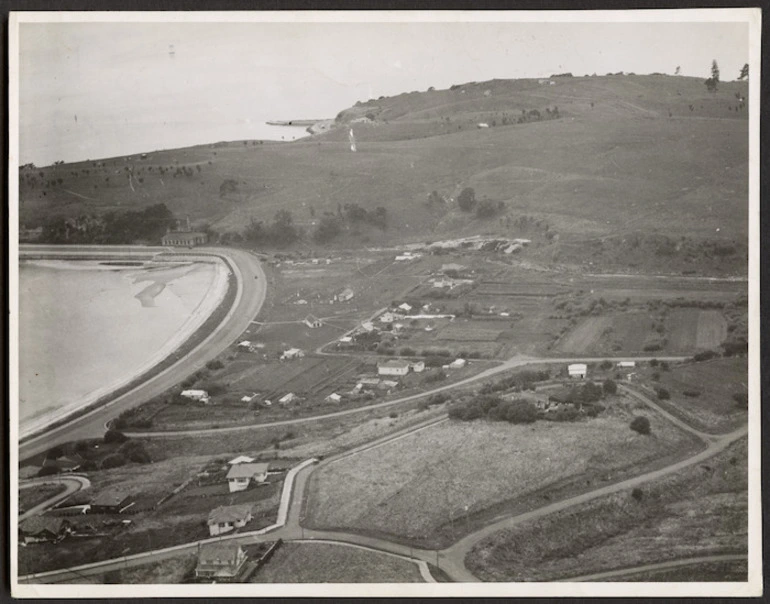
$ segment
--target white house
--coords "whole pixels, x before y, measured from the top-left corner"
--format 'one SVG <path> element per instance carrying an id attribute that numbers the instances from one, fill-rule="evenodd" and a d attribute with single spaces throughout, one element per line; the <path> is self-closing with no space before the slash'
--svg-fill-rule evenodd
<path id="1" fill-rule="evenodd" d="M 621 361 L 617 363 L 617 367 L 622 368 L 633 368 L 637 365 L 635 365 L 635 361 Z"/>
<path id="2" fill-rule="evenodd" d="M 407 313 L 411 311 L 412 310 L 412 306 L 407 303 L 402 303 L 397 307 Z"/>
<path id="3" fill-rule="evenodd" d="M 570 378 L 585 379 L 587 372 L 587 365 L 583 363 L 576 363 L 568 365 L 568 373 Z"/>
<path id="4" fill-rule="evenodd" d="M 240 348 L 245 349 L 250 349 L 252 345 L 250 341 L 246 340 L 239 342 L 237 346 Z"/>
<path id="5" fill-rule="evenodd" d="M 336 393 L 332 393 L 326 397 L 325 400 L 327 402 L 334 403 L 338 403 L 340 402 L 342 397 L 338 394 Z"/>
<path id="6" fill-rule="evenodd" d="M 410 363 L 406 361 L 394 359 L 383 362 L 377 365 L 379 375 L 387 375 L 404 376 L 408 374 L 410 367 Z"/>
<path id="7" fill-rule="evenodd" d="M 240 463 L 238 464 L 233 464 L 227 474 L 227 478 L 230 492 L 236 492 L 246 490 L 253 479 L 256 482 L 261 483 L 266 480 L 269 463 Z"/>
<path id="8" fill-rule="evenodd" d="M 242 455 L 241 455 L 227 462 L 230 465 L 234 465 L 244 463 L 249 463 L 254 462 L 254 458 L 248 456 Z"/>
<path id="9" fill-rule="evenodd" d="M 250 403 L 257 397 L 257 393 L 254 393 L 250 395 L 244 395 L 240 400 L 245 403 Z"/>
<path id="10" fill-rule="evenodd" d="M 192 400 L 204 402 L 209 402 L 209 396 L 207 391 L 203 390 L 189 389 L 191 390 L 184 390 L 181 392 L 181 396 L 188 398 Z"/>
<path id="11" fill-rule="evenodd" d="M 453 361 L 448 365 L 450 369 L 460 369 L 466 366 L 466 360 L 461 358 L 458 358 Z"/>
<path id="12" fill-rule="evenodd" d="M 372 332 L 374 329 L 374 324 L 370 321 L 364 321 L 361 326 L 364 331 L 368 332 Z"/>
<path id="13" fill-rule="evenodd" d="M 393 323 L 396 318 L 396 317 L 393 313 L 389 312 L 384 312 L 379 318 L 380 322 L 385 323 Z"/>
<path id="14" fill-rule="evenodd" d="M 195 570 L 196 578 L 214 581 L 232 581 L 241 573 L 248 559 L 246 554 L 241 545 L 234 543 L 222 543 L 207 544 L 201 547 L 198 552 L 198 560 Z"/>
<path id="15" fill-rule="evenodd" d="M 279 399 L 278 402 L 281 404 L 287 404 L 292 402 L 296 400 L 298 397 L 296 394 L 292 393 L 288 393 Z"/>
<path id="16" fill-rule="evenodd" d="M 280 358 L 283 360 L 291 360 L 303 357 L 304 353 L 299 349 L 295 348 L 291 348 L 283 352 Z"/>
<path id="17" fill-rule="evenodd" d="M 220 506 L 210 511 L 207 522 L 211 536 L 215 536 L 229 532 L 237 528 L 241 528 L 252 520 L 252 504 L 239 504 L 241 505 Z"/>
<path id="18" fill-rule="evenodd" d="M 411 369 L 416 373 L 420 373 L 424 371 L 425 369 L 425 365 L 424 361 L 417 361 L 412 363 L 411 364 Z"/>
<path id="19" fill-rule="evenodd" d="M 354 294 L 353 290 L 349 288 L 346 288 L 339 293 L 334 296 L 335 301 L 342 302 L 348 301 L 354 297 Z"/>
<path id="20" fill-rule="evenodd" d="M 303 320 L 303 323 L 310 328 L 319 328 L 323 326 L 323 322 L 319 319 L 310 314 Z"/>

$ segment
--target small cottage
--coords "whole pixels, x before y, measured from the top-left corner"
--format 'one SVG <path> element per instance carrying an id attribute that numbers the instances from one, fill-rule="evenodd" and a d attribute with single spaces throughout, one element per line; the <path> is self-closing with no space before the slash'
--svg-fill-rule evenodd
<path id="1" fill-rule="evenodd" d="M 310 328 L 318 328 L 322 327 L 323 323 L 322 321 L 311 314 L 310 314 L 302 321 L 306 326 Z"/>
<path id="2" fill-rule="evenodd" d="M 103 491 L 95 496 L 90 503 L 90 509 L 91 513 L 121 513 L 134 505 L 134 501 L 131 493 L 123 490 L 116 489 Z"/>
<path id="3" fill-rule="evenodd" d="M 215 536 L 229 532 L 237 528 L 241 528 L 252 520 L 252 504 L 239 504 L 241 505 L 220 506 L 212 510 L 209 514 L 207 522 L 211 536 Z"/>
<path id="4" fill-rule="evenodd" d="M 570 378 L 577 379 L 585 379 L 587 372 L 587 365 L 583 363 L 576 363 L 568 365 L 568 374 Z"/>
<path id="5" fill-rule="evenodd" d="M 378 374 L 381 375 L 387 375 L 404 376 L 408 374 L 410 367 L 410 363 L 407 361 L 395 359 L 382 362 L 377 364 Z"/>
<path id="6" fill-rule="evenodd" d="M 19 540 L 21 544 L 26 545 L 30 543 L 52 542 L 56 542 L 62 539 L 71 532 L 71 524 L 64 518 L 49 516 L 34 516 L 19 522 Z"/>
<path id="7" fill-rule="evenodd" d="M 248 559 L 246 554 L 241 545 L 237 543 L 213 543 L 200 546 L 198 553 L 198 559 L 195 571 L 196 578 L 210 580 L 229 581 L 235 579 L 241 572 Z"/>
<path id="8" fill-rule="evenodd" d="M 246 490 L 253 481 L 257 483 L 262 483 L 266 480 L 269 464 L 267 463 L 256 463 L 246 462 L 232 465 L 226 476 L 230 492 L 236 492 Z"/>

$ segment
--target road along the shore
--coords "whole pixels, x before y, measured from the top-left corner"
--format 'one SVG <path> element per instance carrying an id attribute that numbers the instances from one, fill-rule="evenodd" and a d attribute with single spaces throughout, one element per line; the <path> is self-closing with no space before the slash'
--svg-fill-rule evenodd
<path id="1" fill-rule="evenodd" d="M 24 459 L 45 451 L 55 445 L 74 440 L 100 437 L 104 434 L 105 422 L 127 409 L 134 407 L 171 388 L 212 360 L 236 340 L 248 327 L 252 319 L 259 313 L 266 294 L 266 279 L 257 257 L 243 250 L 214 248 L 195 248 L 194 254 L 216 255 L 226 260 L 237 282 L 237 291 L 235 301 L 223 321 L 201 342 L 192 350 L 169 367 L 127 392 L 106 403 L 40 434 L 32 437 L 19 444 L 19 459 Z"/>

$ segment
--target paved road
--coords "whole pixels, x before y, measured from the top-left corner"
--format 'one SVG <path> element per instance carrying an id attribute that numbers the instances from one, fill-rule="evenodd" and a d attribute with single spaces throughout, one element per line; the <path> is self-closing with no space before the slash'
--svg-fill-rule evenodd
<path id="1" fill-rule="evenodd" d="M 124 410 L 136 406 L 174 386 L 216 357 L 243 333 L 262 306 L 266 291 L 266 279 L 256 256 L 242 250 L 211 248 L 196 248 L 195 253 L 215 253 L 228 258 L 238 280 L 238 288 L 234 304 L 221 324 L 202 342 L 173 365 L 130 391 L 95 409 L 62 425 L 37 436 L 28 439 L 19 445 L 19 459 L 24 459 L 44 451 L 55 445 L 74 440 L 104 436 L 104 423 Z"/>
<path id="2" fill-rule="evenodd" d="M 578 362 L 594 363 L 609 360 L 616 362 L 623 360 L 633 360 L 639 362 L 649 361 L 654 358 L 660 361 L 674 362 L 686 360 L 685 356 L 649 357 L 615 357 L 577 358 L 573 357 L 549 358 L 543 358 L 524 356 L 518 356 L 510 359 L 470 377 L 434 388 L 430 390 L 392 400 L 347 410 L 309 417 L 256 424 L 239 425 L 217 428 L 171 431 L 127 431 L 126 435 L 133 438 L 160 438 L 174 436 L 204 436 L 246 431 L 261 428 L 283 426 L 317 421 L 359 413 L 388 407 L 430 396 L 437 393 L 449 390 L 505 372 L 521 366 L 533 364 L 562 364 Z"/>
<path id="3" fill-rule="evenodd" d="M 30 488 L 44 484 L 62 484 L 66 485 L 66 491 L 59 493 L 19 515 L 18 521 L 20 522 L 32 516 L 37 515 L 52 507 L 57 503 L 67 498 L 75 492 L 89 487 L 91 483 L 87 477 L 76 475 L 58 475 L 38 478 L 20 482 L 19 487 L 20 490 Z"/>
<path id="4" fill-rule="evenodd" d="M 581 582 L 598 581 L 622 577 L 631 576 L 647 572 L 665 570 L 685 566 L 689 566 L 717 562 L 744 561 L 748 560 L 747 554 L 722 554 L 720 555 L 713 555 L 674 560 L 665 562 L 641 565 L 634 567 L 568 578 L 559 581 L 566 582 Z"/>
<path id="5" fill-rule="evenodd" d="M 336 531 L 302 529 L 301 514 L 309 477 L 316 468 L 334 463 L 349 456 L 392 442 L 446 420 L 440 416 L 328 458 L 318 464 L 309 464 L 295 473 L 286 523 L 276 530 L 243 533 L 224 538 L 244 543 L 251 543 L 280 538 L 286 540 L 322 540 L 357 545 L 423 562 L 436 564 L 456 582 L 475 582 L 480 580 L 466 568 L 464 563 L 466 555 L 477 543 L 498 531 L 566 509 L 612 493 L 632 488 L 702 462 L 717 454 L 748 433 L 748 426 L 720 436 L 709 435 L 706 449 L 688 458 L 662 468 L 521 514 L 503 518 L 463 538 L 448 548 L 438 551 L 421 549 L 375 537 Z M 112 570 L 159 560 L 194 551 L 199 542 L 194 542 L 178 546 L 58 571 L 54 571 L 25 579 L 35 582 L 53 583 L 81 576 L 96 575 Z M 646 397 L 637 393 L 638 398 L 657 409 L 657 405 Z M 701 434 L 690 427 L 689 432 Z"/>

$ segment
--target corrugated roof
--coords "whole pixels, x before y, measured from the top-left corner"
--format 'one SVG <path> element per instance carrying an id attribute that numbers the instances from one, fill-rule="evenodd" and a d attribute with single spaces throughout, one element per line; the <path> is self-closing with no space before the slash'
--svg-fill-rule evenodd
<path id="1" fill-rule="evenodd" d="M 252 508 L 252 504 L 238 504 L 240 505 L 220 506 L 214 509 L 209 513 L 208 520 L 208 524 L 217 524 L 227 522 L 241 521 L 247 518 L 251 514 Z"/>
<path id="2" fill-rule="evenodd" d="M 270 464 L 266 463 L 240 463 L 238 464 L 234 464 L 227 473 L 227 478 L 242 478 L 251 477 L 257 474 L 266 473 Z"/>

